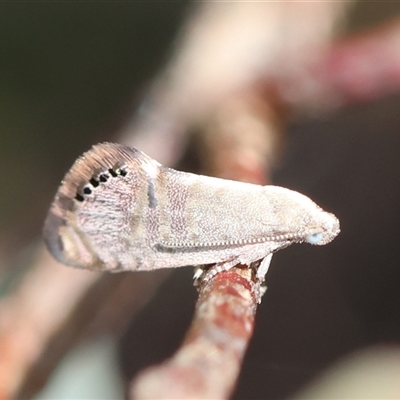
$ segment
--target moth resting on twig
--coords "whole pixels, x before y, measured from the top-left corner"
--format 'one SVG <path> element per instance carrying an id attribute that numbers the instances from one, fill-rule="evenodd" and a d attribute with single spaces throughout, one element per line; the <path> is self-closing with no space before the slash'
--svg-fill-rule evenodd
<path id="1" fill-rule="evenodd" d="M 181 172 L 163 166 L 139 150 L 118 144 L 104 143 L 95 146 L 78 159 L 64 178 L 45 221 L 44 236 L 48 248 L 58 261 L 68 265 L 96 270 L 145 270 L 217 263 L 224 270 L 240 263 L 247 265 L 262 260 L 260 279 L 265 273 L 273 253 L 295 242 L 305 242 L 321 245 L 328 243 L 339 233 L 339 221 L 334 215 L 324 211 L 306 196 L 282 187 L 256 185 Z"/>

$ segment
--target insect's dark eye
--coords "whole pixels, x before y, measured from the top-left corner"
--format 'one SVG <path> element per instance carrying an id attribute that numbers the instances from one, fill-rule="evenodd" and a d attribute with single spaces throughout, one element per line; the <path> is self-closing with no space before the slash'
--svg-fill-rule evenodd
<path id="1" fill-rule="evenodd" d="M 83 192 L 86 194 L 91 194 L 92 192 L 92 190 L 88 187 L 84 187 Z"/>

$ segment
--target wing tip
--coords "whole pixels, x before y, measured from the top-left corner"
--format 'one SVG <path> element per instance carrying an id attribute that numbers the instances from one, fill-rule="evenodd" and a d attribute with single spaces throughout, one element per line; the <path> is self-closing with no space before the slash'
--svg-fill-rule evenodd
<path id="1" fill-rule="evenodd" d="M 44 240 L 47 247 L 57 260 L 65 264 L 75 266 L 80 266 L 81 262 L 75 261 L 75 255 L 72 254 L 68 244 L 73 241 L 78 243 L 78 238 L 73 237 L 72 231 L 69 226 L 71 222 L 67 219 L 73 216 L 68 213 L 73 213 L 76 204 L 80 199 L 79 194 L 83 187 L 88 184 L 91 179 L 106 171 L 111 171 L 126 164 L 131 164 L 135 162 L 140 162 L 143 154 L 137 149 L 114 143 L 104 142 L 95 145 L 76 160 L 65 176 L 56 194 L 45 221 L 43 231 Z M 96 263 L 95 257 L 87 247 L 87 252 L 82 248 L 88 246 L 81 246 L 81 251 L 87 254 L 86 263 Z M 68 235 L 68 239 L 62 237 Z"/>

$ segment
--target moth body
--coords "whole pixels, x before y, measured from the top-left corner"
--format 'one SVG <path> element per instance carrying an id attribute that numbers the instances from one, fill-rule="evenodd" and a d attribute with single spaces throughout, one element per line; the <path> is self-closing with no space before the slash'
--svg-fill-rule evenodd
<path id="1" fill-rule="evenodd" d="M 95 146 L 77 160 L 62 182 L 45 222 L 44 235 L 48 248 L 59 261 L 68 265 L 98 270 L 146 270 L 218 263 L 231 266 L 240 263 L 249 265 L 293 243 L 306 241 L 313 244 L 327 244 L 339 233 L 339 223 L 335 216 L 322 210 L 306 196 L 288 189 L 274 186 L 262 186 L 181 172 L 166 168 L 137 149 L 109 143 L 104 143 Z"/>

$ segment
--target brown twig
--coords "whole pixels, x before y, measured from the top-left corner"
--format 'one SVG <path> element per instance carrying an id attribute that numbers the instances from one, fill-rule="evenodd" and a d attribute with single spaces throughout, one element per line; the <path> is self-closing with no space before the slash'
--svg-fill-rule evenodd
<path id="1" fill-rule="evenodd" d="M 251 273 L 249 269 L 234 268 L 218 274 L 201 288 L 193 323 L 180 350 L 171 359 L 159 366 L 149 368 L 140 374 L 134 382 L 130 393 L 132 399 L 212 399 L 225 399 L 232 393 L 249 340 L 252 335 L 258 296 L 251 282 Z"/>

